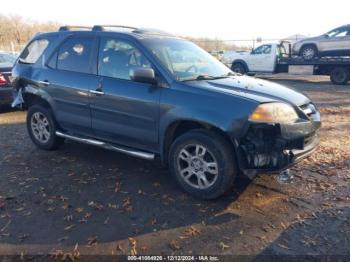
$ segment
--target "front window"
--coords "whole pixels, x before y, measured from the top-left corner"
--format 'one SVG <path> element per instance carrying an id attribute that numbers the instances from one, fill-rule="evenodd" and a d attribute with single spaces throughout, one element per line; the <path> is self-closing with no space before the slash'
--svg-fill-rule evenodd
<path id="1" fill-rule="evenodd" d="M 270 54 L 271 52 L 271 45 L 262 45 L 253 50 L 252 54 L 256 54 L 254 55 L 261 54 Z"/>
<path id="2" fill-rule="evenodd" d="M 99 52 L 98 71 L 98 75 L 104 76 L 127 80 L 131 80 L 130 75 L 130 70 L 133 68 L 142 67 L 151 68 L 151 64 L 138 49 L 129 43 L 125 41 L 113 38 L 105 37 L 101 39 Z"/>
<path id="3" fill-rule="evenodd" d="M 217 78 L 226 76 L 232 73 L 228 68 L 208 53 L 193 43 L 182 39 L 162 38 L 156 39 L 146 39 L 142 40 L 146 46 L 161 62 L 173 75 L 177 80 L 182 81 L 209 78 Z"/>

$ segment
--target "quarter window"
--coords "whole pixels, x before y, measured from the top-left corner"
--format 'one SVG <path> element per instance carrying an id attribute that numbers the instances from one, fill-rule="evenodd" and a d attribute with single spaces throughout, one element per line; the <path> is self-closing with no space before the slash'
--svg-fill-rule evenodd
<path id="1" fill-rule="evenodd" d="M 19 58 L 19 60 L 21 63 L 32 64 L 36 63 L 36 62 L 43 53 L 47 47 L 49 43 L 49 40 L 47 39 L 39 39 L 33 41 L 24 49 Z"/>
<path id="2" fill-rule="evenodd" d="M 104 76 L 122 79 L 130 80 L 130 69 L 138 67 L 143 67 L 150 68 L 151 64 L 137 48 L 125 41 L 111 38 L 102 38 L 101 40 L 99 54 L 98 71 L 99 75 Z"/>
<path id="3" fill-rule="evenodd" d="M 57 60 L 57 69 L 85 73 L 90 73 L 90 61 L 93 43 L 93 37 L 83 37 L 85 38 L 77 37 L 73 37 L 64 42 L 60 48 L 58 53 Z"/>

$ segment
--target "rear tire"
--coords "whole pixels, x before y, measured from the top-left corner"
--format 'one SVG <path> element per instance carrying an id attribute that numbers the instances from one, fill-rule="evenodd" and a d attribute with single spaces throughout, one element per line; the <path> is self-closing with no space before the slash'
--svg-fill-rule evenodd
<path id="1" fill-rule="evenodd" d="M 350 79 L 350 73 L 348 69 L 344 67 L 337 67 L 333 69 L 330 74 L 330 78 L 332 82 L 333 83 L 337 85 L 343 85 L 347 83 Z"/>
<path id="2" fill-rule="evenodd" d="M 239 63 L 233 63 L 231 68 L 233 72 L 234 71 L 235 72 L 243 75 L 247 73 L 247 70 L 245 66 L 243 65 L 245 64 Z"/>
<path id="3" fill-rule="evenodd" d="M 222 195 L 232 187 L 235 178 L 238 172 L 233 148 L 223 136 L 215 132 L 204 130 L 192 130 L 176 139 L 171 146 L 169 156 L 169 167 L 173 176 L 174 176 L 180 186 L 187 192 L 195 197 L 203 199 L 214 199 Z"/>
<path id="4" fill-rule="evenodd" d="M 53 150 L 59 147 L 64 141 L 64 139 L 56 135 L 57 127 L 58 127 L 51 111 L 51 110 L 46 108 L 39 105 L 34 105 L 29 108 L 27 115 L 27 129 L 30 137 L 33 142 L 38 148 L 46 150 Z"/>
<path id="5" fill-rule="evenodd" d="M 300 55 L 304 60 L 309 61 L 317 57 L 318 53 L 316 46 L 312 45 L 306 45 L 302 47 L 300 51 Z"/>

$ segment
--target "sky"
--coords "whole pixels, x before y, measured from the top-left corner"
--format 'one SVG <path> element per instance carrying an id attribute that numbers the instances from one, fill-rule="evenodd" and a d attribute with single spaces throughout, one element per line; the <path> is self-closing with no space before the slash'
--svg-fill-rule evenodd
<path id="1" fill-rule="evenodd" d="M 343 24 L 350 24 L 350 18 L 349 14 L 350 0 L 334 0 L 330 1 L 294 0 L 285 1 L 271 0 L 242 0 L 238 1 L 230 0 L 132 0 L 95 0 L 11 0 L 4 2 L 1 6 L 0 13 L 7 15 L 19 15 L 35 21 L 54 21 L 62 24 L 79 25 L 113 24 L 160 29 L 178 35 L 185 36 L 219 38 L 224 40 L 253 39 L 260 37 L 264 39 L 280 39 L 297 33 L 309 36 L 319 35 Z"/>

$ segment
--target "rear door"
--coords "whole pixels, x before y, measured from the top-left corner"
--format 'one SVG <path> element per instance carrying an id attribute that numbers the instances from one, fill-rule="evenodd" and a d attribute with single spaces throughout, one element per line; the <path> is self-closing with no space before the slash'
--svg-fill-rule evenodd
<path id="1" fill-rule="evenodd" d="M 122 145 L 153 151 L 158 150 L 158 133 L 159 103 L 161 88 L 154 85 L 131 81 L 129 73 L 133 67 L 152 67 L 149 61 L 135 44 L 124 38 L 111 37 L 107 35 L 100 38 L 98 60 L 98 73 L 100 77 L 100 82 L 91 91 L 91 103 L 92 125 L 93 130 L 96 136 L 103 140 Z"/>
<path id="2" fill-rule="evenodd" d="M 92 135 L 90 108 L 89 107 L 89 90 L 97 85 L 98 79 L 92 70 L 91 61 L 95 45 L 95 37 L 91 34 L 80 35 L 74 34 L 63 41 L 63 42 L 54 53 L 47 64 L 48 68 L 41 76 L 41 84 L 46 87 L 47 91 L 54 100 L 55 108 L 55 116 L 60 125 L 65 129 L 72 133 L 87 135 Z"/>

